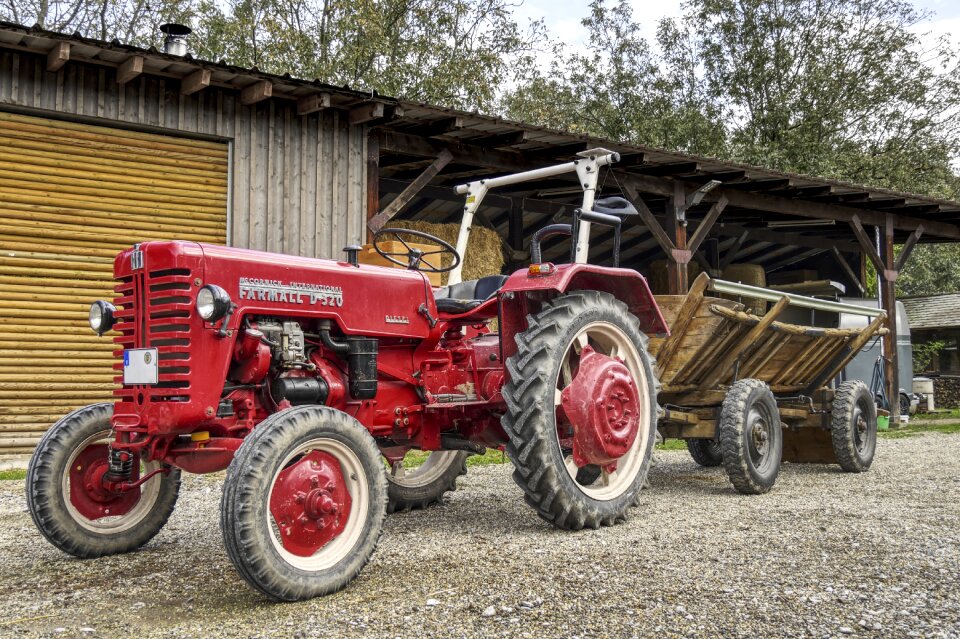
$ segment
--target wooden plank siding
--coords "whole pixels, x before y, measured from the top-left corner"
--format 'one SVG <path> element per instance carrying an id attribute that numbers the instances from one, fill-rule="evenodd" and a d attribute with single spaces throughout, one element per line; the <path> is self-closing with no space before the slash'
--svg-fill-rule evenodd
<path id="1" fill-rule="evenodd" d="M 142 74 L 124 84 L 117 84 L 115 69 L 69 62 L 56 72 L 47 72 L 45 56 L 2 50 L 0 54 L 0 109 L 11 109 L 38 116 L 100 121 L 95 124 L 129 127 L 160 133 L 226 140 L 233 142 L 230 205 L 230 245 L 314 257 L 340 257 L 343 246 L 363 243 L 365 231 L 367 127 L 349 125 L 346 113 L 328 109 L 300 116 L 294 101 L 270 99 L 248 106 L 241 105 L 238 91 L 212 86 L 187 96 L 180 93 L 180 81 Z"/>

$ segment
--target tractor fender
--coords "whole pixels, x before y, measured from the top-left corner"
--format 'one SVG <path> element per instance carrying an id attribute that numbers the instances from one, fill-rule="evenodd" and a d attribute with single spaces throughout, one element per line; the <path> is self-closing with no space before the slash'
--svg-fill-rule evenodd
<path id="1" fill-rule="evenodd" d="M 640 330 L 648 335 L 669 336 L 669 328 L 644 277 L 634 270 L 585 264 L 565 264 L 557 266 L 548 274 L 534 274 L 527 270 L 520 270 L 510 276 L 499 291 L 501 343 L 504 357 L 511 355 L 515 349 L 514 336 L 527 328 L 526 316 L 532 312 L 529 302 L 531 297 L 542 300 L 544 292 L 550 297 L 576 290 L 595 290 L 609 293 L 626 304 L 628 308 L 640 321 Z"/>

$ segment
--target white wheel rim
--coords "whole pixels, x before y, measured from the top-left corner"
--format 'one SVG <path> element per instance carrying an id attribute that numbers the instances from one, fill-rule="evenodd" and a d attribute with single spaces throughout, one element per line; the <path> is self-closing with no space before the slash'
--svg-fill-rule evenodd
<path id="1" fill-rule="evenodd" d="M 572 382 L 571 356 L 575 356 L 588 344 L 598 353 L 622 359 L 632 375 L 640 396 L 641 407 L 637 435 L 632 445 L 624 455 L 617 460 L 617 469 L 612 474 L 603 469 L 598 479 L 588 486 L 577 482 L 578 468 L 571 454 L 564 456 L 564 465 L 568 474 L 581 491 L 597 501 L 613 500 L 630 490 L 646 462 L 646 452 L 651 435 L 649 404 L 653 400 L 648 393 L 649 386 L 645 368 L 637 348 L 618 326 L 606 322 L 593 322 L 581 328 L 564 351 L 554 384 L 555 394 L 555 414 L 561 400 L 561 390 Z M 558 448 L 562 451 L 559 433 L 555 427 Z"/>
<path id="2" fill-rule="evenodd" d="M 159 496 L 160 477 L 153 477 L 136 489 L 140 491 L 140 498 L 133 508 L 124 515 L 103 517 L 92 521 L 79 512 L 70 499 L 70 471 L 78 455 L 89 446 L 98 443 L 109 444 L 112 439 L 112 430 L 106 429 L 89 437 L 73 450 L 63 472 L 61 489 L 67 512 L 76 523 L 88 531 L 101 534 L 114 534 L 124 532 L 138 525 L 152 510 Z M 140 478 L 159 468 L 161 464 L 157 461 L 141 462 Z"/>
<path id="3" fill-rule="evenodd" d="M 387 473 L 388 479 L 393 483 L 404 487 L 415 488 L 427 486 L 439 479 L 452 463 L 456 463 L 456 459 L 460 451 L 432 451 L 420 467 L 412 468 L 404 468 L 402 461 L 394 464 L 390 464 Z"/>
<path id="4" fill-rule="evenodd" d="M 264 499 L 264 505 L 267 518 L 269 535 L 275 550 L 287 563 L 296 568 L 308 572 L 313 572 L 329 569 L 350 554 L 361 538 L 367 513 L 370 507 L 370 493 L 366 474 L 359 458 L 349 446 L 337 440 L 322 438 L 317 438 L 300 445 L 281 462 L 276 470 Z M 307 557 L 295 555 L 284 548 L 280 539 L 279 529 L 270 512 L 269 501 L 280 473 L 296 458 L 313 451 L 325 452 L 333 456 L 340 465 L 340 470 L 351 498 L 351 507 L 346 524 L 342 532 L 312 555 Z"/>

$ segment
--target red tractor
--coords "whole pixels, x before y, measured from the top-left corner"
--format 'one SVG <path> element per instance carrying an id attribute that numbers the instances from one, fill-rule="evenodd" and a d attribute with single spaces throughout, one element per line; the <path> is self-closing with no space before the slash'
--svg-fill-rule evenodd
<path id="1" fill-rule="evenodd" d="M 243 578 L 266 595 L 281 600 L 297 600 L 334 592 L 353 580 L 374 552 L 387 511 L 431 504 L 453 486 L 467 455 L 503 445 L 515 467 L 514 478 L 539 515 L 564 530 L 611 525 L 623 519 L 636 500 L 650 465 L 657 420 L 657 386 L 644 335 L 668 330 L 644 279 L 636 271 L 584 264 L 591 222 L 612 226 L 618 239 L 622 215 L 632 212 L 624 200 L 593 202 L 598 168 L 617 160 L 617 155 L 598 148 L 565 165 L 464 185 L 467 203 L 457 247 L 420 232 L 386 228 L 375 235 L 378 251 L 407 270 L 357 264 L 357 247 L 348 247 L 345 261 L 309 259 L 179 241 L 140 243 L 115 258 L 116 306 L 100 300 L 91 307 L 90 326 L 99 334 L 116 330 L 116 401 L 84 407 L 62 418 L 47 432 L 31 460 L 27 480 L 28 506 L 38 528 L 55 546 L 77 557 L 89 558 L 135 550 L 156 535 L 176 506 L 181 472 L 206 473 L 227 470 L 221 505 L 221 527 L 228 554 Z M 571 225 L 551 225 L 534 236 L 531 267 L 512 274 L 459 282 L 460 261 L 474 213 L 488 188 L 575 170 L 584 188 L 584 202 Z M 539 242 L 550 234 L 572 234 L 571 264 L 556 265 L 539 261 Z M 412 449 L 432 452 L 421 467 L 404 471 L 402 459 Z M 452 270 L 448 287 L 434 289 L 423 272 Z M 411 237 L 440 247 L 427 253 L 407 245 Z M 409 248 L 401 255 L 384 250 L 387 237 Z"/>

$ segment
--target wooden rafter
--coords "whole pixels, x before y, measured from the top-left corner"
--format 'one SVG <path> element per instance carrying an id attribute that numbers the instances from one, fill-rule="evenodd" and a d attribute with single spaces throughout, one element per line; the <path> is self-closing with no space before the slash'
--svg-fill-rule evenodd
<path id="1" fill-rule="evenodd" d="M 445 148 L 437 157 L 432 164 L 428 167 L 402 192 L 381 212 L 371 218 L 368 222 L 368 228 L 375 233 L 381 229 L 385 224 L 405 207 L 439 172 L 445 166 L 453 159 L 453 155 Z"/>

